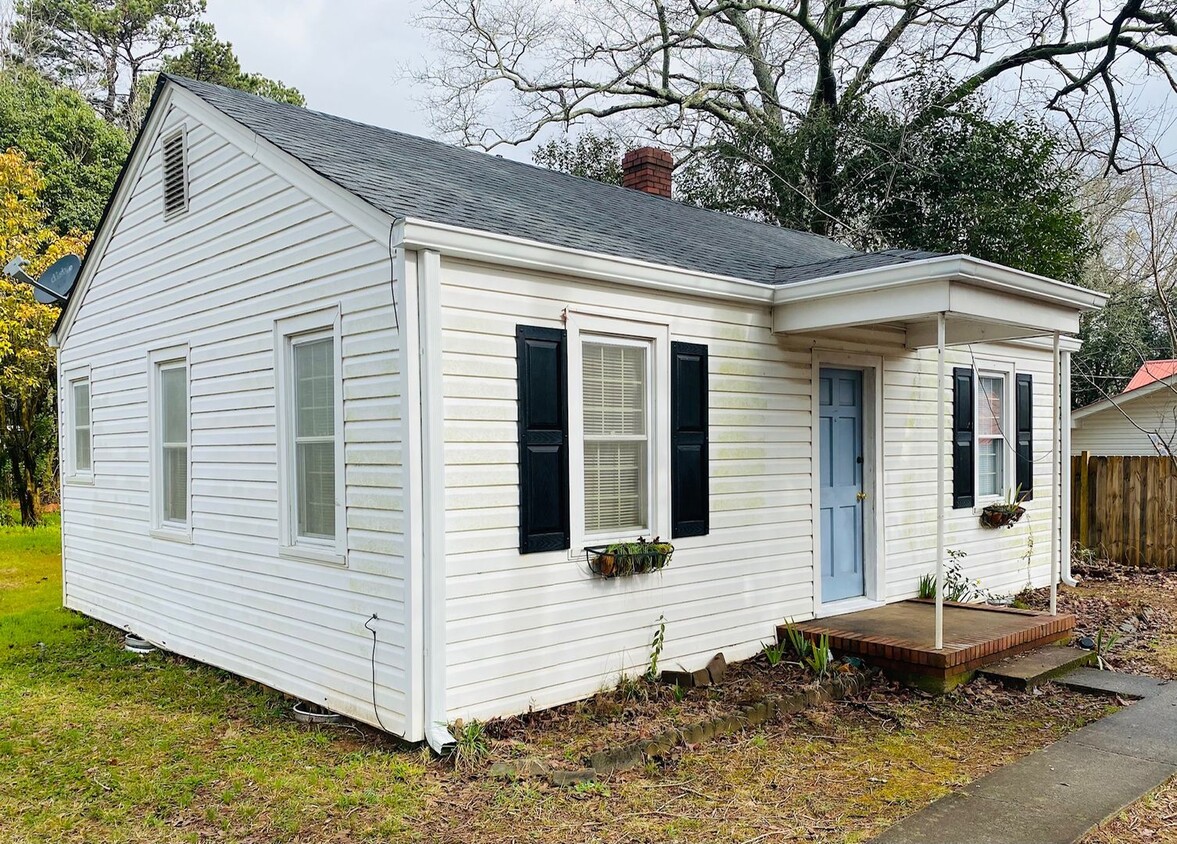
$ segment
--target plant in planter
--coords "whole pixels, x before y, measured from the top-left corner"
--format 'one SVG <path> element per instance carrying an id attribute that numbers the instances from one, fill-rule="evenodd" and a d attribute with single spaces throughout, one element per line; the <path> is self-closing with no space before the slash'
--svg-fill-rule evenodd
<path id="1" fill-rule="evenodd" d="M 640 536 L 635 542 L 627 542 L 613 543 L 607 546 L 585 547 L 585 551 L 588 564 L 592 572 L 602 577 L 618 577 L 661 570 L 669 562 L 674 550 L 673 545 L 661 541 L 656 537 L 649 542 Z"/>
<path id="2" fill-rule="evenodd" d="M 1011 527 L 1026 513 L 1025 508 L 1020 505 L 1023 500 L 1020 485 L 1010 491 L 1005 502 L 991 504 L 984 507 L 980 519 L 982 525 L 990 528 Z"/>

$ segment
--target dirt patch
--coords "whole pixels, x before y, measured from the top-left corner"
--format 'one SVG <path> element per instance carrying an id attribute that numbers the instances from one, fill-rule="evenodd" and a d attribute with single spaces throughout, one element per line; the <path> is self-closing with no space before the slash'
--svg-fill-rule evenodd
<path id="1" fill-rule="evenodd" d="M 493 760 L 535 756 L 564 767 L 582 765 L 593 751 L 620 746 L 655 737 L 666 730 L 737 713 L 744 707 L 772 698 L 783 698 L 818 685 L 813 675 L 797 663 L 782 661 L 773 667 L 763 654 L 728 666 L 723 683 L 688 690 L 638 678 L 624 678 L 618 688 L 601 692 L 586 700 L 520 716 L 488 721 L 485 726 Z M 841 662 L 830 675 L 848 673 L 850 666 Z"/>
<path id="2" fill-rule="evenodd" d="M 1104 655 L 1106 663 L 1115 670 L 1177 680 L 1177 572 L 1133 568 L 1106 561 L 1074 566 L 1080 584 L 1076 587 L 1061 587 L 1058 594 L 1059 611 L 1074 613 L 1077 618 L 1076 636 L 1088 636 L 1095 640 L 1102 630 L 1104 640 L 1113 642 Z M 1049 589 L 1039 589 L 1023 593 L 1018 599 L 1033 609 L 1046 609 L 1049 601 Z"/>
<path id="3" fill-rule="evenodd" d="M 422 840 L 463 843 L 487 841 L 520 842 L 788 841 L 859 842 L 970 781 L 1043 746 L 1107 712 L 1108 701 L 1048 686 L 1031 696 L 980 680 L 943 697 L 932 697 L 880 680 L 856 697 L 778 719 L 742 733 L 671 754 L 642 768 L 574 788 L 555 788 L 537 781 L 501 782 L 478 776 L 460 778 L 437 762 L 430 766 L 428 809 L 410 826 Z M 542 731 L 551 740 L 573 738 L 576 731 L 555 721 Z"/>
<path id="4" fill-rule="evenodd" d="M 1170 844 L 1177 842 L 1177 779 L 1174 779 L 1100 827 L 1084 839 L 1080 844 L 1125 844 L 1129 842 L 1152 842 Z"/>

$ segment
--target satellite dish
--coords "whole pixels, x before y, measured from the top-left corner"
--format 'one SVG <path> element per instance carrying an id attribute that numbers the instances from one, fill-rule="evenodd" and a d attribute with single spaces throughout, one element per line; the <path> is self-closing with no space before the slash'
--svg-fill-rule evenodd
<path id="1" fill-rule="evenodd" d="M 34 294 L 37 301 L 43 304 L 54 304 L 63 303 L 68 299 L 79 274 L 81 263 L 79 256 L 70 254 L 63 257 L 50 266 L 34 283 Z"/>

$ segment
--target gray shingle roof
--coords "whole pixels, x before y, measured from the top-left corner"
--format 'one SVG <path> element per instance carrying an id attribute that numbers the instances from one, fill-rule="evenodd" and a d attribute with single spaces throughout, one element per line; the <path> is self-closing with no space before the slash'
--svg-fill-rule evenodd
<path id="1" fill-rule="evenodd" d="M 586 179 L 269 100 L 227 88 L 173 76 L 167 78 L 304 163 L 319 174 L 388 214 L 523 238 L 544 243 L 773 284 L 797 280 L 781 269 L 808 266 L 861 255 L 837 242 L 811 234 L 781 228 Z"/>
<path id="2" fill-rule="evenodd" d="M 918 250 L 890 249 L 867 253 L 856 253 L 846 256 L 793 267 L 778 267 L 773 282 L 782 285 L 828 276 L 843 274 L 922 260 L 941 256 L 941 253 Z"/>

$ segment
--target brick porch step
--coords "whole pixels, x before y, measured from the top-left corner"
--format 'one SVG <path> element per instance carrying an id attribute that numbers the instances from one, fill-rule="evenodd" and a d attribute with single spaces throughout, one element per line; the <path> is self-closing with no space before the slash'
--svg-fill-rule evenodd
<path id="1" fill-rule="evenodd" d="M 1007 658 L 979 669 L 980 675 L 1012 687 L 1027 690 L 1067 673 L 1077 668 L 1094 664 L 1096 656 L 1094 652 L 1071 647 L 1057 646 L 1045 646 Z"/>

